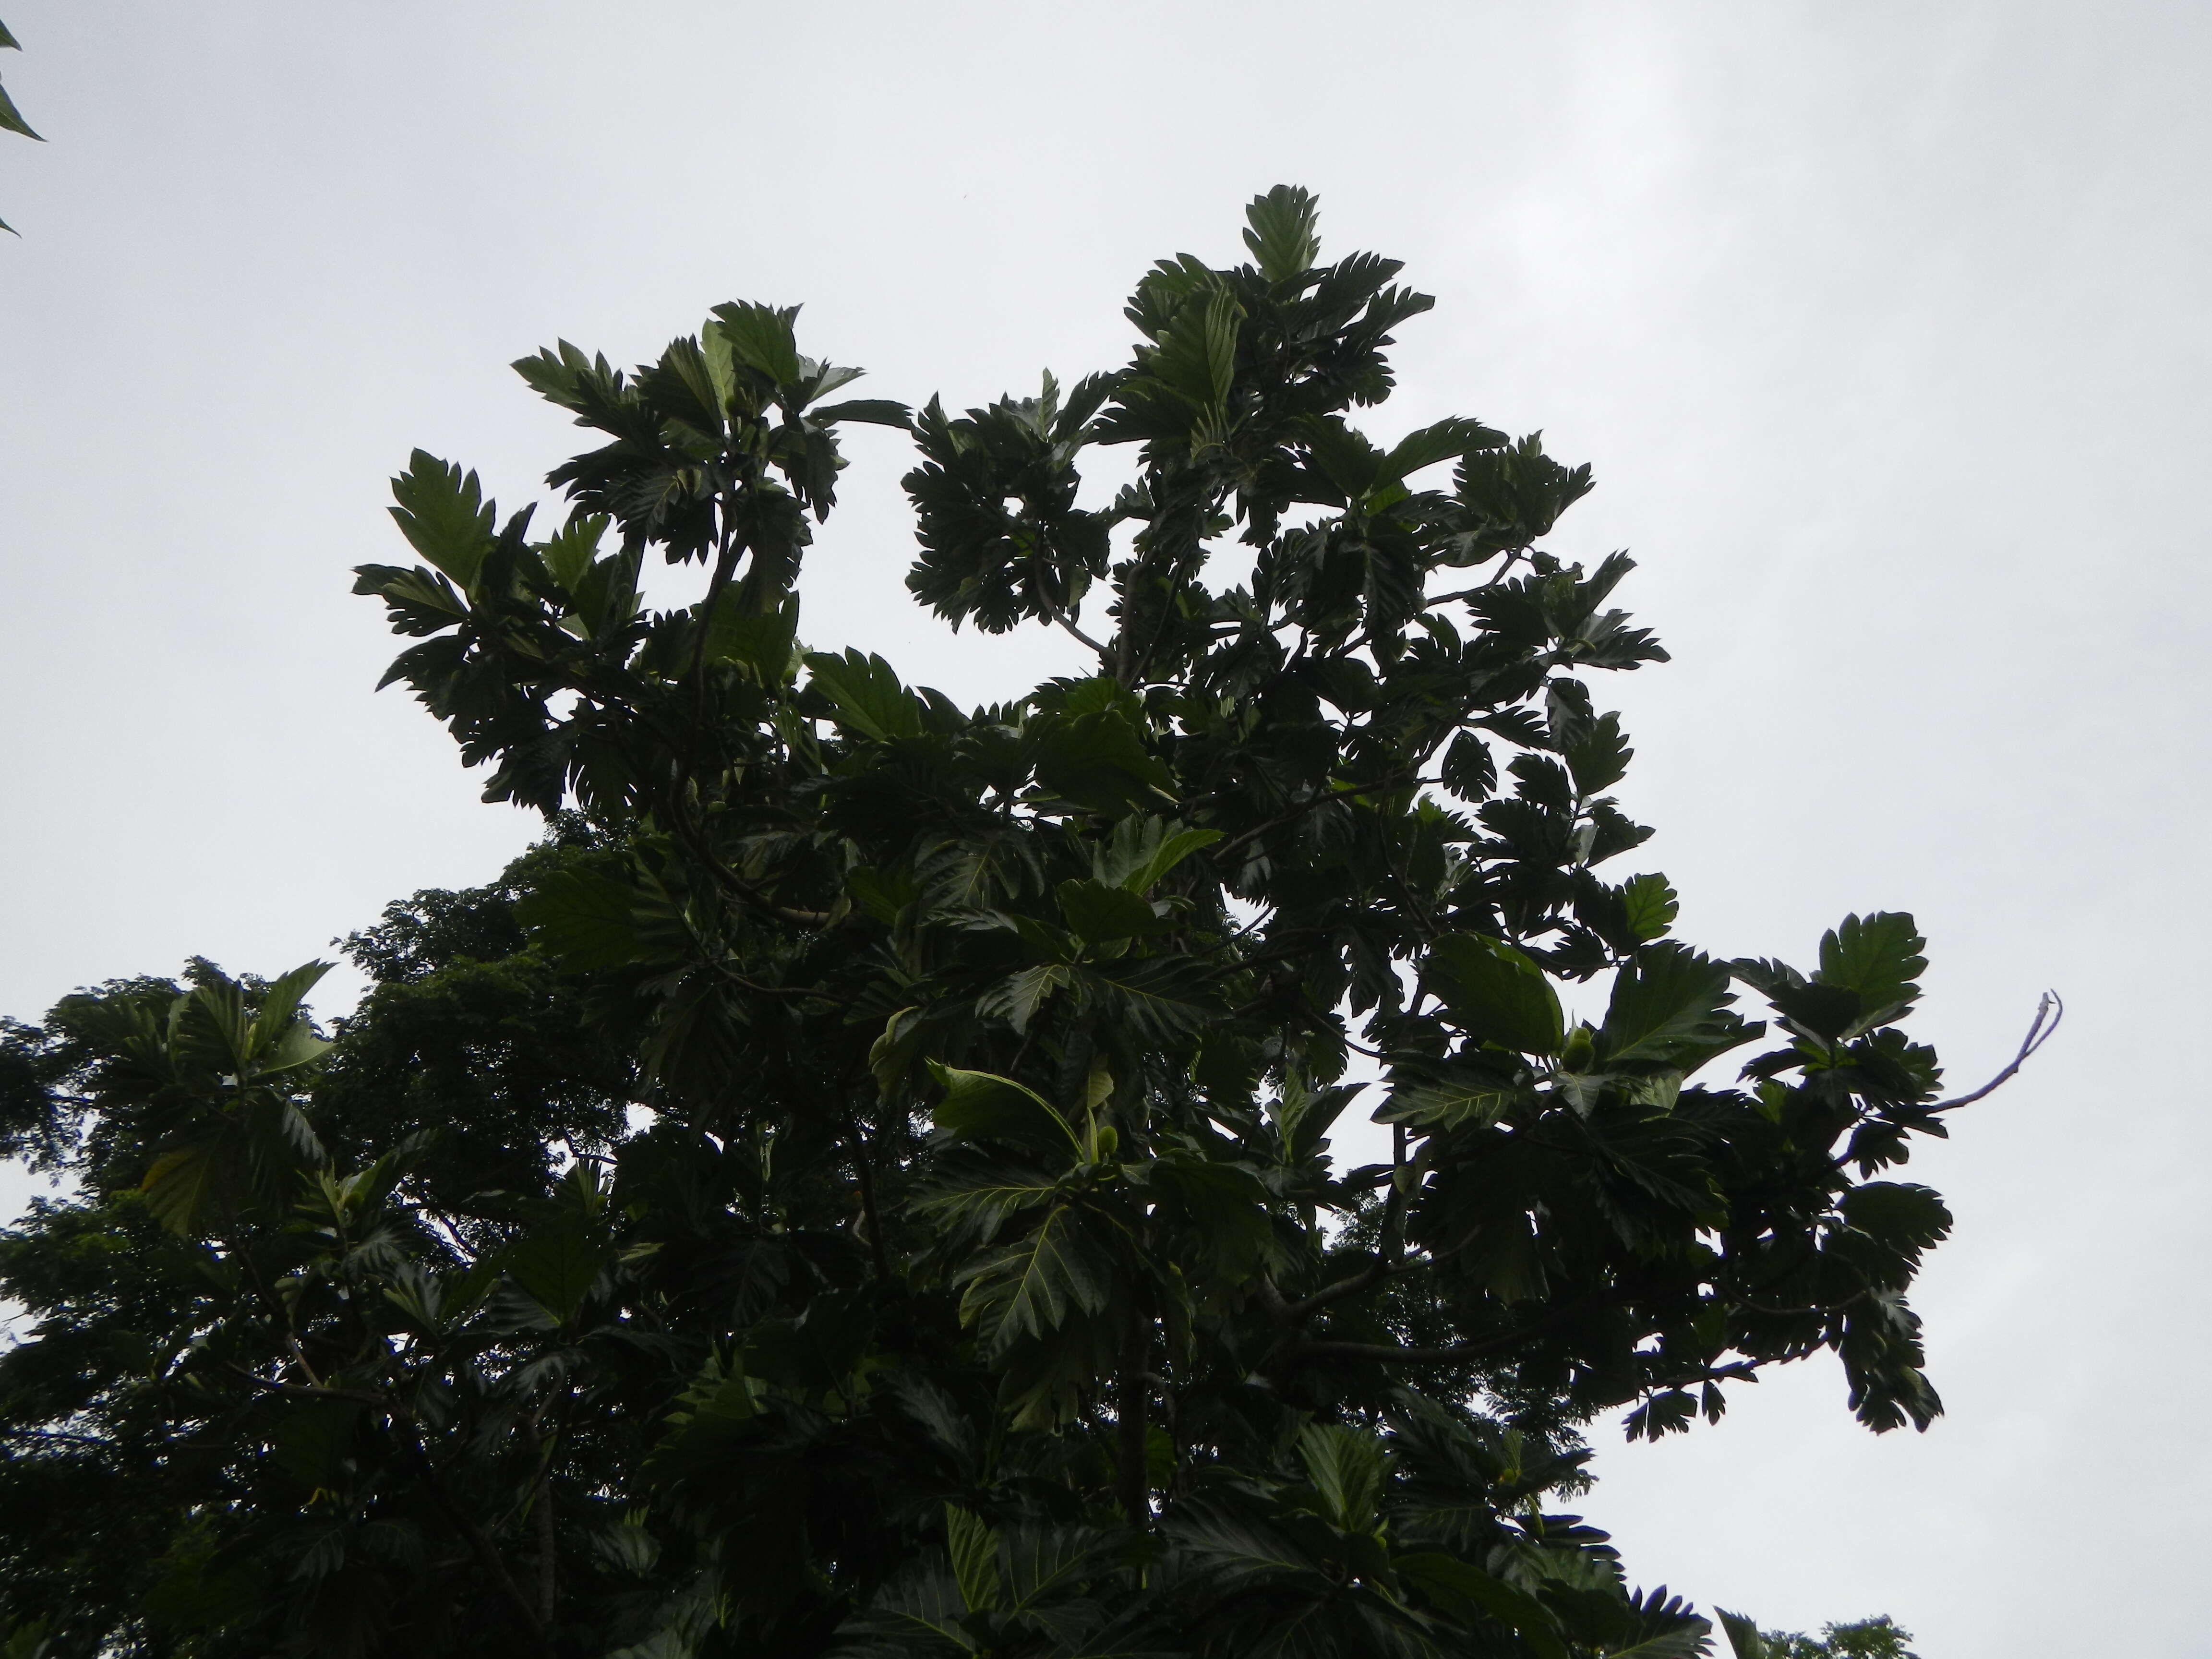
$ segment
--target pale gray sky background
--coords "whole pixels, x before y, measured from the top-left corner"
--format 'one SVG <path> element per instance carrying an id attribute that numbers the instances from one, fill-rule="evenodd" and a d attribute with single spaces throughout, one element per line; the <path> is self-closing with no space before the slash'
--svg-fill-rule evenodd
<path id="1" fill-rule="evenodd" d="M 1911 908 L 1933 941 L 1926 1034 L 1971 1083 L 2002 1063 L 2046 983 L 2073 1011 L 2046 1055 L 1915 1166 L 1959 1214 L 1917 1296 L 1949 1413 L 1925 1437 L 1859 1431 L 1826 1359 L 1742 1393 L 1721 1428 L 1631 1449 L 1604 1424 L 1591 1517 L 1614 1530 L 1638 1577 L 1784 1626 L 1892 1611 L 1931 1659 L 2205 1655 L 2207 1226 L 2212 1124 L 2191 1054 L 2204 1029 L 2208 279 L 2212 274 L 2212 13 L 2199 4 L 985 4 L 176 3 L 6 0 L 6 83 L 48 144 L 0 139 L 0 307 L 1 1011 L 32 1018 L 76 985 L 208 954 L 234 969 L 282 970 L 416 887 L 483 880 L 531 834 L 525 817 L 478 804 L 442 732 L 400 693 L 368 691 L 394 646 L 348 567 L 398 556 L 384 483 L 416 443 L 477 467 L 504 502 L 525 500 L 575 435 L 504 367 L 558 335 L 633 361 L 732 296 L 804 302 L 803 345 L 870 368 L 873 395 L 967 403 L 1123 360 L 1122 295 L 1149 260 L 1182 249 L 1231 258 L 1243 202 L 1279 179 L 1320 191 L 1327 249 L 1395 254 L 1439 309 L 1405 329 L 1384 435 L 1450 411 L 1546 435 L 1601 481 L 1554 545 L 1644 561 L 1622 596 L 1677 659 L 1613 686 L 1641 750 L 1627 803 L 1661 830 L 1642 860 L 1685 890 L 1683 933 L 1717 952 L 1797 956 L 1848 909 Z M 965 700 L 1017 692 L 1069 660 L 1050 638 L 956 641 L 904 599 L 903 440 L 870 434 L 805 585 L 810 641 L 872 647 Z"/>

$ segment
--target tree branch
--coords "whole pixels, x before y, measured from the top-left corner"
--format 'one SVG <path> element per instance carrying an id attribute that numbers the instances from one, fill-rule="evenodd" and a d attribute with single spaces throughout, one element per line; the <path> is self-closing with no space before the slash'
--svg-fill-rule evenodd
<path id="1" fill-rule="evenodd" d="M 1757 1381 L 1755 1361 L 1736 1361 L 1654 1381 L 1646 1386 L 1650 1389 L 1670 1389 L 1684 1388 L 1691 1384 L 1730 1381 Z"/>
<path id="2" fill-rule="evenodd" d="M 1485 582 L 1466 589 L 1425 599 L 1422 608 L 1425 610 L 1455 601 L 1472 599 L 1503 581 L 1526 550 L 1515 549 L 1508 551 L 1504 564 Z"/>
<path id="3" fill-rule="evenodd" d="M 848 1109 L 847 1128 L 851 1138 L 858 1194 L 861 1207 L 861 1216 L 878 1285 L 887 1287 L 892 1283 L 892 1274 L 878 1210 L 870 1147 L 856 1113 Z"/>
<path id="4" fill-rule="evenodd" d="M 1846 1310 L 1877 1293 L 1875 1287 L 1869 1285 L 1839 1302 L 1796 1307 L 1773 1305 L 1753 1300 L 1747 1295 L 1735 1298 L 1738 1304 L 1753 1311 L 1772 1317 L 1823 1317 Z"/>
<path id="5" fill-rule="evenodd" d="M 680 801 L 672 801 L 669 820 L 672 828 L 707 868 L 712 878 L 778 919 L 797 927 L 817 931 L 829 926 L 830 913 L 798 909 L 782 905 L 767 896 L 758 885 L 738 875 L 704 842 L 696 823 L 691 823 Z"/>
<path id="6" fill-rule="evenodd" d="M 1287 1302 L 1269 1278 L 1259 1280 L 1259 1295 L 1263 1306 L 1278 1322 L 1295 1325 L 1327 1305 L 1376 1285 L 1396 1273 L 1439 1265 L 1469 1248 L 1479 1233 L 1479 1228 L 1454 1245 L 1412 1258 L 1383 1256 L 1364 1269 L 1328 1285 L 1295 1303 Z M 1397 1196 L 1393 1179 L 1393 1200 Z"/>
<path id="7" fill-rule="evenodd" d="M 1489 1356 L 1524 1339 L 1526 1334 L 1517 1332 L 1507 1336 L 1439 1347 L 1413 1348 L 1392 1344 L 1376 1344 L 1324 1340 L 1303 1342 L 1297 1350 L 1297 1357 L 1364 1358 L 1380 1362 L 1415 1364 L 1450 1364 Z"/>
<path id="8" fill-rule="evenodd" d="M 413 1446 L 425 1486 L 434 1504 L 468 1543 L 482 1565 L 526 1627 L 533 1640 L 542 1644 L 547 1642 L 548 1632 L 534 1605 L 514 1579 L 493 1540 L 483 1526 L 459 1509 L 438 1477 L 433 1462 L 417 1439 Z"/>
<path id="9" fill-rule="evenodd" d="M 1297 1340 L 1291 1358 L 1328 1357 L 1370 1359 L 1387 1364 L 1448 1364 L 1477 1359 L 1519 1346 L 1577 1316 L 1589 1310 L 1605 1300 L 1600 1294 L 1583 1297 L 1557 1308 L 1534 1323 L 1490 1337 L 1441 1346 L 1420 1347 L 1322 1339 Z M 1473 1235 L 1454 1251 L 1473 1241 Z"/>
<path id="10" fill-rule="evenodd" d="M 223 1362 L 223 1368 L 243 1381 L 260 1389 L 289 1398 L 319 1400 L 343 1400 L 397 1410 L 397 1403 L 391 1395 L 377 1391 L 338 1388 L 322 1384 L 307 1385 L 272 1381 L 229 1362 Z"/>
<path id="11" fill-rule="evenodd" d="M 546 1408 L 543 1404 L 526 1419 L 525 1427 L 539 1461 L 539 1474 L 532 1502 L 532 1517 L 535 1536 L 538 1616 L 544 1630 L 549 1632 L 553 1629 L 557 1603 L 557 1533 L 553 1509 L 552 1462 L 558 1435 L 548 1438 L 538 1427 Z"/>
<path id="12" fill-rule="evenodd" d="M 1096 653 L 1109 665 L 1114 660 L 1114 654 L 1111 649 L 1087 635 L 1058 606 L 1047 600 L 1047 605 L 1054 623 Z"/>
<path id="13" fill-rule="evenodd" d="M 1982 1100 L 2013 1078 L 2057 1030 L 2063 1015 L 2063 1005 L 2055 990 L 2046 990 L 2039 998 L 2032 1023 L 2013 1060 L 1986 1084 L 1967 1094 L 1934 1105 L 1925 1109 L 1932 1111 L 1948 1111 Z"/>
<path id="14" fill-rule="evenodd" d="M 0 1437 L 46 1443 L 72 1445 L 112 1451 L 117 1449 L 114 1442 L 95 1437 L 51 1431 L 18 1428 L 0 1425 Z"/>
<path id="15" fill-rule="evenodd" d="M 1121 1500 L 1131 1527 L 1146 1528 L 1152 1520 L 1148 1471 L 1147 1406 L 1149 1399 L 1148 1360 L 1152 1325 L 1140 1292 L 1132 1296 L 1127 1313 L 1117 1405 L 1117 1471 Z"/>
<path id="16" fill-rule="evenodd" d="M 718 961 L 711 964 L 722 978 L 744 990 L 754 994 L 794 1000 L 813 999 L 836 1004 L 841 1000 L 832 993 L 816 988 L 799 988 L 767 985 L 756 981 L 728 966 L 726 961 Z"/>
<path id="17" fill-rule="evenodd" d="M 1268 831 L 1289 823 L 1322 806 L 1342 801 L 1348 797 L 1419 783 L 1419 767 L 1396 771 L 1376 781 L 1344 788 L 1317 792 L 1290 810 L 1241 833 L 1209 851 L 1209 856 L 1218 860 Z"/>

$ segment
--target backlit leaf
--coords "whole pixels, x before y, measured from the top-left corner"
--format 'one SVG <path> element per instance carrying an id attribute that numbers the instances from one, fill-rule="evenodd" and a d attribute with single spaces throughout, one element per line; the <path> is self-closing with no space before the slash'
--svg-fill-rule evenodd
<path id="1" fill-rule="evenodd" d="M 408 470 L 391 481 L 396 504 L 389 510 L 410 544 L 429 563 L 465 592 L 472 589 L 483 561 L 492 550 L 495 505 L 483 500 L 477 477 L 418 449 L 412 453 Z"/>
<path id="2" fill-rule="evenodd" d="M 1501 939 L 1478 934 L 1455 934 L 1439 940 L 1431 948 L 1424 974 L 1462 1028 L 1477 1040 L 1528 1054 L 1556 1055 L 1564 1037 L 1564 1018 L 1559 998 L 1541 969 L 1522 952 Z"/>
<path id="3" fill-rule="evenodd" d="M 991 1073 L 953 1068 L 932 1060 L 927 1069 L 945 1092 L 932 1112 L 939 1133 L 957 1139 L 994 1139 L 1029 1145 L 1045 1151 L 1081 1152 L 1082 1141 L 1059 1110 L 1024 1085 Z"/>

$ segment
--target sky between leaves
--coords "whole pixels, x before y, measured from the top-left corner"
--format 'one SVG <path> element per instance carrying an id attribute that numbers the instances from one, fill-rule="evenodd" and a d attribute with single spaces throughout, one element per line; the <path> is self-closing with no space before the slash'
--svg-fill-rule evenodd
<path id="1" fill-rule="evenodd" d="M 1592 1510 L 1651 1579 L 1787 1627 L 1887 1608 L 1944 1659 L 2120 1648 L 2156 1659 L 2198 1650 L 2190 1561 L 2212 1543 L 2197 1400 L 2212 1134 L 2183 1057 L 2203 990 L 2206 493 L 2212 113 L 2195 91 L 2212 50 L 2212 20 L 2196 6 L 1274 4 L 655 6 L 235 3 L 191 15 L 145 0 L 11 0 L 7 87 L 49 142 L 0 151 L 0 703 L 12 810 L 0 817 L 0 1010 L 31 1018 L 76 985 L 208 954 L 235 970 L 289 968 L 414 887 L 483 880 L 529 835 L 524 815 L 478 805 L 441 732 L 398 692 L 368 695 L 390 646 L 348 568 L 397 556 L 384 483 L 416 443 L 475 466 L 508 506 L 573 445 L 504 365 L 560 335 L 632 361 L 731 297 L 802 302 L 807 349 L 870 368 L 865 393 L 962 405 L 1123 360 L 1122 295 L 1148 261 L 1181 249 L 1231 258 L 1243 201 L 1281 179 L 1322 194 L 1324 246 L 1400 256 L 1439 308 L 1403 331 L 1382 437 L 1452 412 L 1530 429 L 1600 480 L 1552 545 L 1573 556 L 1630 546 L 1643 565 L 1620 595 L 1675 661 L 1612 684 L 1639 751 L 1626 804 L 1661 832 L 1638 859 L 1682 888 L 1685 933 L 1723 951 L 1800 957 L 1847 909 L 1911 908 L 1932 941 L 1926 1028 L 1970 1085 L 2003 1060 L 2046 982 L 2069 995 L 2065 1036 L 1921 1164 L 1960 1220 L 1917 1293 L 1949 1414 L 1929 1436 L 1871 1439 L 1849 1424 L 1833 1368 L 1808 1365 L 1741 1401 L 1719 1431 L 1601 1455 Z M 874 649 L 965 702 L 1014 692 L 1075 660 L 1065 640 L 947 636 L 904 597 L 903 439 L 869 432 L 804 583 L 810 644 Z M 2153 1516 L 2162 1561 L 2090 1510 Z"/>

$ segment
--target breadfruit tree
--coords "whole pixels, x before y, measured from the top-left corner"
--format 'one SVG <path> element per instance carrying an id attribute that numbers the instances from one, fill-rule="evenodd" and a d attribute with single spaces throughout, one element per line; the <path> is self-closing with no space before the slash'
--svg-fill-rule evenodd
<path id="1" fill-rule="evenodd" d="M 504 800 L 545 815 L 549 837 L 492 887 L 416 896 L 349 944 L 374 990 L 329 1033 L 300 1012 L 316 975 L 119 982 L 9 1033 L 6 1122 L 15 1146 L 78 1177 L 0 1243 L 0 1274 L 31 1322 L 0 1369 L 9 1461 L 0 1480 L 0 1610 L 61 1653 L 1028 1656 L 1673 1655 L 1705 1651 L 1711 1626 L 1665 1589 L 1633 1592 L 1605 1535 L 1563 1508 L 1587 1487 L 1581 1427 L 1611 1413 L 1643 1437 L 1686 1429 L 1766 1367 L 1831 1351 L 1868 1426 L 1925 1425 L 1939 1409 L 1905 1291 L 1950 1217 L 1895 1169 L 1946 1121 L 1936 1055 L 1903 1034 L 1925 963 L 1910 916 L 1846 917 L 1807 963 L 1713 959 L 1672 935 L 1677 898 L 1662 875 L 1614 872 L 1648 836 L 1615 800 L 1632 750 L 1598 688 L 1666 654 L 1613 604 L 1631 561 L 1570 564 L 1542 544 L 1591 475 L 1472 418 L 1376 437 L 1395 332 L 1431 305 L 1374 254 L 1321 262 L 1311 198 L 1279 187 L 1251 204 L 1244 264 L 1164 261 L 1137 285 L 1129 364 L 962 414 L 845 395 L 857 372 L 801 353 L 794 310 L 734 303 L 631 374 L 565 343 L 517 367 L 594 438 L 551 473 L 561 521 L 499 514 L 473 473 L 419 452 L 393 488 L 414 562 L 359 572 L 409 645 L 392 665 Z M 852 422 L 911 432 L 915 598 L 956 629 L 1063 629 L 1083 670 L 967 709 L 835 639 L 835 609 L 797 599 L 811 529 L 832 512 Z M 1352 1168 L 1331 1152 L 1349 1113 L 1387 1125 L 1388 1159 Z M 697 602 L 655 610 L 640 599 L 653 562 L 695 566 Z M 1125 446 L 1135 478 L 1109 500 L 1083 487 L 1092 451 Z"/>

